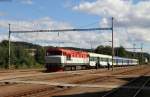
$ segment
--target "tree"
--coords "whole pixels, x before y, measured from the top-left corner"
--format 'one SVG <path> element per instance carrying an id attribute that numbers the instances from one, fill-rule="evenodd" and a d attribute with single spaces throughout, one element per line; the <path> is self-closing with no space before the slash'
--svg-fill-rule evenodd
<path id="1" fill-rule="evenodd" d="M 29 53 L 24 49 L 26 48 L 21 47 L 17 47 L 14 51 L 14 55 L 15 55 L 13 59 L 15 59 L 16 60 L 14 64 L 15 64 L 16 68 L 20 67 L 24 67 L 22 66 L 24 65 L 28 67 L 33 67 L 31 66 L 35 65 L 35 60 L 33 56 L 29 55 Z"/>
<path id="2" fill-rule="evenodd" d="M 109 46 L 98 46 L 95 50 L 94 52 L 97 53 L 101 54 L 112 55 L 112 48 Z"/>
<path id="3" fill-rule="evenodd" d="M 5 40 L 1 42 L 0 45 L 0 67 L 5 68 L 7 69 L 8 67 L 8 41 Z"/>
<path id="4" fill-rule="evenodd" d="M 7 50 L 9 50 L 5 47 L 0 47 L 0 67 L 4 68 L 8 68 L 8 54 Z"/>
<path id="5" fill-rule="evenodd" d="M 121 46 L 121 47 L 116 48 L 115 51 L 115 55 L 118 56 L 123 57 L 127 57 L 128 56 L 126 51 L 124 47 Z"/>
<path id="6" fill-rule="evenodd" d="M 37 48 L 35 57 L 36 61 L 40 64 L 44 64 L 45 51 L 45 49 L 43 48 L 39 48 L 41 47 Z"/>

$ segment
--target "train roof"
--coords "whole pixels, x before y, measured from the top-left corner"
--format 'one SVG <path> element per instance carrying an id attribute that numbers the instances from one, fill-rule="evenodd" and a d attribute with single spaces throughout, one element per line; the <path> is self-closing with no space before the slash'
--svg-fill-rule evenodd
<path id="1" fill-rule="evenodd" d="M 89 55 L 95 57 L 100 57 L 111 58 L 111 56 L 109 55 L 100 54 L 94 53 L 89 52 Z"/>
<path id="2" fill-rule="evenodd" d="M 129 60 L 138 60 L 136 59 L 126 58 L 122 57 L 114 56 L 114 60 L 116 57 L 116 59 L 120 59 Z"/>
<path id="3" fill-rule="evenodd" d="M 110 58 L 112 58 L 112 56 L 111 55 L 107 55 L 94 53 L 82 51 L 72 50 L 58 47 L 51 47 L 53 48 L 48 48 L 47 51 L 61 51 L 67 53 L 71 53 L 69 54 L 74 53 L 87 54 L 85 55 L 89 54 L 89 56 L 96 57 Z M 126 58 L 122 57 L 114 56 L 114 59 L 118 59 L 131 60 L 138 60 L 136 59 Z"/>
<path id="4" fill-rule="evenodd" d="M 89 54 L 87 52 L 83 51 L 72 50 L 68 49 L 61 48 L 55 47 L 57 48 L 48 48 L 47 51 L 61 51 L 67 53 L 76 53 L 85 54 Z"/>
<path id="5" fill-rule="evenodd" d="M 93 57 L 101 57 L 108 58 L 112 58 L 112 56 L 111 55 L 107 55 L 94 53 L 89 52 L 89 55 Z M 122 57 L 114 56 L 114 59 L 118 59 L 131 60 L 138 60 L 136 59 L 126 58 Z"/>

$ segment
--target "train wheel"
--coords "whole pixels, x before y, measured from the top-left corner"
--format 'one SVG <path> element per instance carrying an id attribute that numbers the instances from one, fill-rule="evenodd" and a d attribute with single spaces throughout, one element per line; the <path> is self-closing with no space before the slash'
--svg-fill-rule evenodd
<path id="1" fill-rule="evenodd" d="M 82 66 L 82 69 L 85 70 L 87 68 L 84 66 Z"/>
<path id="2" fill-rule="evenodd" d="M 68 71 L 72 69 L 70 68 L 72 67 L 68 66 L 63 68 L 65 68 L 65 71 Z"/>

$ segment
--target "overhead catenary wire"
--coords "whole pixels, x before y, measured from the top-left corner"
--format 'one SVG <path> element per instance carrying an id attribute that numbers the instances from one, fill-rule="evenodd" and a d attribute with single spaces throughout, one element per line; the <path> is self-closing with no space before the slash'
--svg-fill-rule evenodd
<path id="1" fill-rule="evenodd" d="M 84 29 L 65 29 L 51 30 L 28 30 L 24 31 L 22 30 L 18 31 L 20 30 L 16 31 L 18 30 L 10 31 L 10 33 L 25 33 L 38 32 L 58 32 L 71 31 L 87 31 L 100 30 L 112 30 L 112 28 L 86 28 Z"/>

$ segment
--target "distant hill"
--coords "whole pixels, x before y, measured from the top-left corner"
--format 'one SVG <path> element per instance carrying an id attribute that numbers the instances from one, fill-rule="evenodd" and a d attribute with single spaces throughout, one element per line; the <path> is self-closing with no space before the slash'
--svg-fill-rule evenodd
<path id="1" fill-rule="evenodd" d="M 31 48 L 41 47 L 42 46 L 38 45 L 26 42 L 20 42 L 16 41 L 15 43 L 15 41 L 11 41 L 11 45 L 18 47 L 16 46 L 20 47 Z M 8 40 L 2 40 L 4 41 L 0 42 L 0 46 L 8 46 Z"/>
<path id="2" fill-rule="evenodd" d="M 33 48 L 42 47 L 42 46 L 35 44 L 24 42 L 12 42 L 10 43 L 14 45 L 12 46 L 21 46 L 27 48 Z"/>

